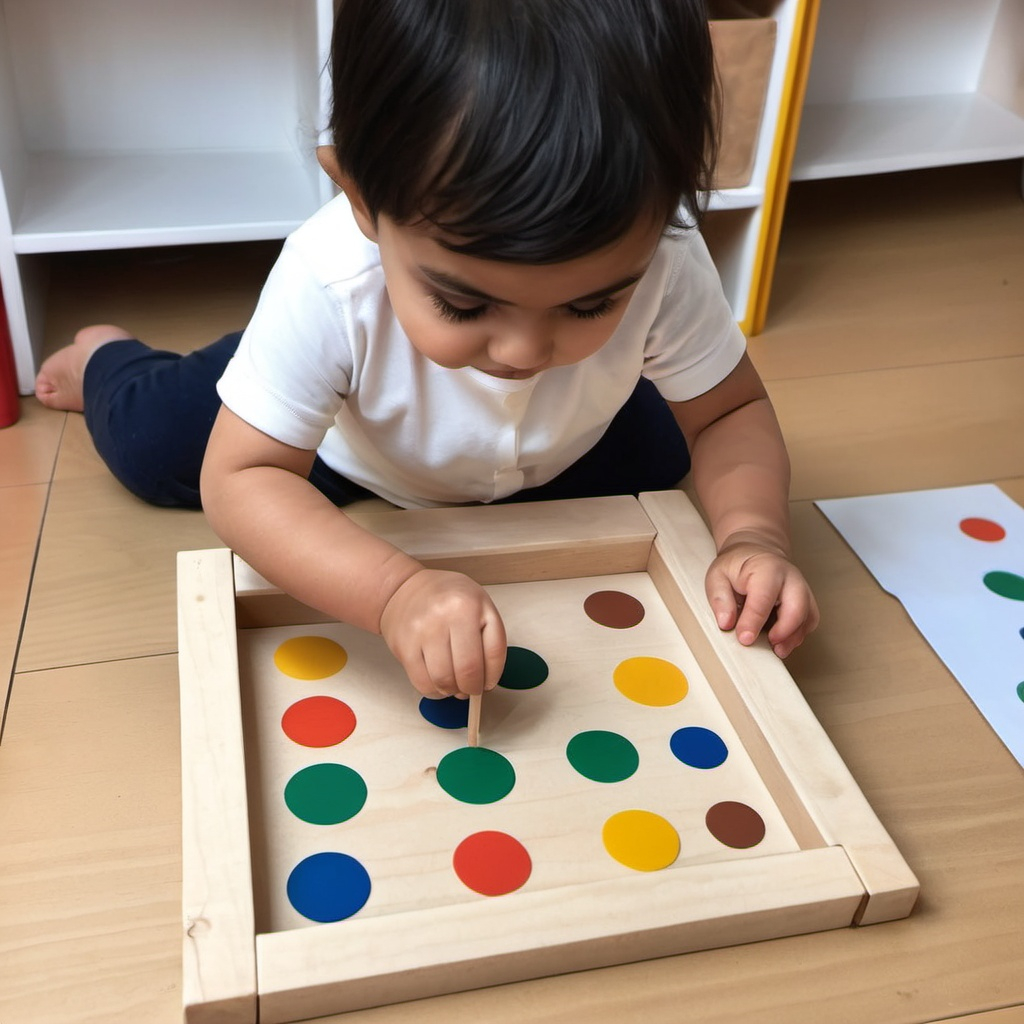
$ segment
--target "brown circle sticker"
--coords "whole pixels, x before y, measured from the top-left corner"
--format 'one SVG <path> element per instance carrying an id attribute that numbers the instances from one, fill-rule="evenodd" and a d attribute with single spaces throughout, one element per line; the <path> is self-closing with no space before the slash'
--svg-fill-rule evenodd
<path id="1" fill-rule="evenodd" d="M 584 610 L 589 617 L 598 624 L 615 629 L 625 629 L 635 626 L 644 618 L 645 610 L 641 602 L 627 593 L 613 590 L 597 591 L 588 596 L 584 602 Z"/>
<path id="2" fill-rule="evenodd" d="M 755 846 L 763 840 L 766 831 L 764 822 L 758 812 L 744 803 L 732 801 L 723 801 L 712 806 L 706 814 L 706 825 L 711 834 L 724 845 L 738 849 L 746 849 Z"/>

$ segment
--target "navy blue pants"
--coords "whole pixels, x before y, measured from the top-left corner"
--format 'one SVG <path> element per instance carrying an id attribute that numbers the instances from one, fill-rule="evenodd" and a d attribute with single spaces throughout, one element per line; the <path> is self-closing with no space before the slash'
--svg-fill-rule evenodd
<path id="1" fill-rule="evenodd" d="M 240 333 L 233 333 L 200 350 L 184 355 L 152 349 L 138 341 L 114 341 L 97 348 L 87 363 L 84 376 L 85 420 L 98 453 L 118 480 L 131 492 L 154 506 L 200 508 L 199 475 L 208 439 L 220 405 L 215 385 L 238 345 Z M 666 403 L 650 382 L 643 379 L 595 446 L 574 464 L 545 485 L 521 491 L 504 500 L 510 502 L 624 494 L 671 488 L 688 473 L 690 462 L 686 444 Z M 373 496 L 369 491 L 339 475 L 317 458 L 308 479 L 338 506 Z"/>

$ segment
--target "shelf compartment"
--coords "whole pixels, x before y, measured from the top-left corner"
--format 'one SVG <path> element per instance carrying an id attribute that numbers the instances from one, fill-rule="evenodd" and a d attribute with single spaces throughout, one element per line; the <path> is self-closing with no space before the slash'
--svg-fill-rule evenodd
<path id="1" fill-rule="evenodd" d="M 30 159 L 24 198 L 13 225 L 13 248 L 19 254 L 231 241 L 247 241 L 282 237 L 299 225 L 320 203 L 316 165 L 304 164 L 293 154 L 278 152 L 167 152 L 140 154 L 36 154 Z"/>
<path id="2" fill-rule="evenodd" d="M 810 104 L 805 107 L 793 176 L 794 180 L 807 180 L 1024 157 L 1024 119 L 984 95 L 971 93 L 935 96 L 880 99 L 844 104 Z"/>
<path id="3" fill-rule="evenodd" d="M 864 0 L 859 4 L 823 3 L 792 178 L 799 179 L 825 178 L 1024 157 L 1024 91 L 1020 78 L 1024 32 L 1024 0 Z"/>
<path id="4" fill-rule="evenodd" d="M 334 193 L 315 161 L 315 149 L 326 120 L 323 76 L 333 18 L 333 0 L 82 0 L 0 0 L 0 272 L 22 393 L 30 393 L 41 353 L 47 253 L 283 238 Z"/>

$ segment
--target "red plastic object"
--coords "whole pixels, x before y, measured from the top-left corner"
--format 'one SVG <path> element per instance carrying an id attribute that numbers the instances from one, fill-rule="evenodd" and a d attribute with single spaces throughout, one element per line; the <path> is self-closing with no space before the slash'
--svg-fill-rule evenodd
<path id="1" fill-rule="evenodd" d="M 11 342 L 3 300 L 2 285 L 0 285 L 0 428 L 10 426 L 18 420 L 20 411 L 16 372 Z"/>

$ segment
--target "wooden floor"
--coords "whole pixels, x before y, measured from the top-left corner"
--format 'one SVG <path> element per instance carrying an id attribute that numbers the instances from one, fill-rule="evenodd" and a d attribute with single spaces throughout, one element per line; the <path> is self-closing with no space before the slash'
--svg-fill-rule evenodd
<path id="1" fill-rule="evenodd" d="M 970 1017 L 978 1024 L 1012 1024 L 1024 1019 L 1024 776 L 893 600 L 883 593 L 811 503 L 817 498 L 993 481 L 1024 505 L 1024 205 L 1019 162 L 793 186 L 766 330 L 750 347 L 775 401 L 793 455 L 795 547 L 823 605 L 823 627 L 789 662 L 794 677 L 923 885 L 920 905 L 909 921 L 697 954 L 351 1014 L 349 1024 L 474 1021 L 501 1024 L 625 1021 L 777 1022 L 922 1022 Z M 93 453 L 80 416 L 52 413 L 25 399 L 19 424 L 0 432 L 0 681 L 12 665 L 0 754 L 0 1020 L 5 1024 L 166 1024 L 180 1019 L 180 832 L 174 553 L 218 543 L 201 515 L 145 507 L 118 488 Z M 251 246 L 54 258 L 47 345 L 58 346 L 83 322 L 120 322 L 155 344 L 184 350 L 244 324 L 275 247 Z"/>

